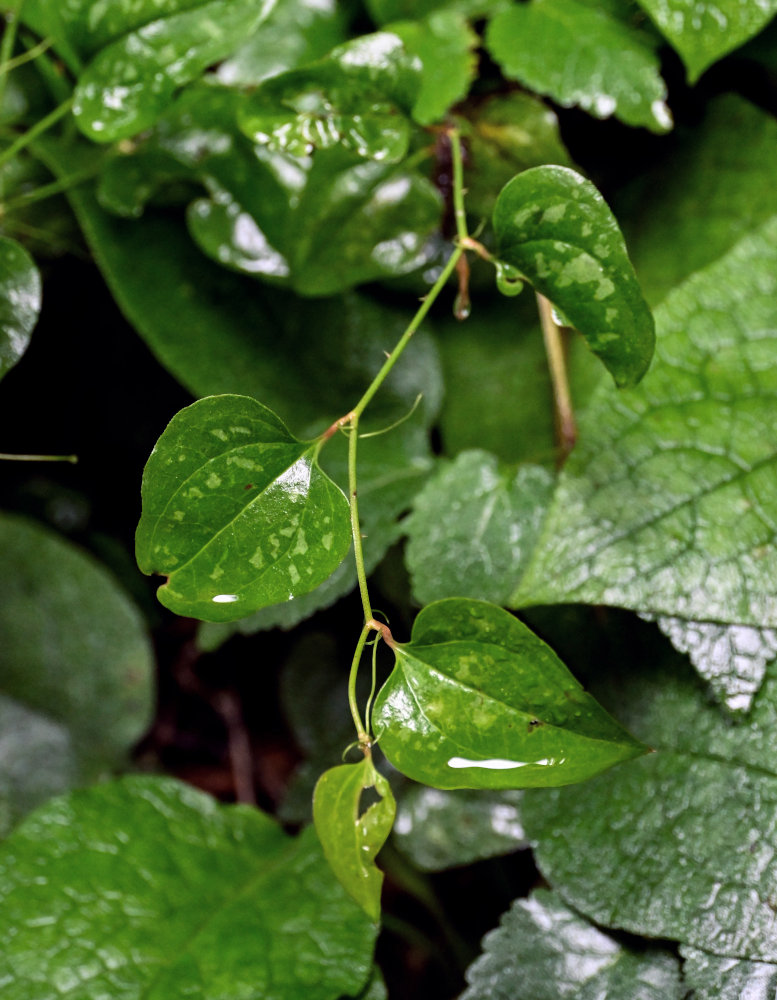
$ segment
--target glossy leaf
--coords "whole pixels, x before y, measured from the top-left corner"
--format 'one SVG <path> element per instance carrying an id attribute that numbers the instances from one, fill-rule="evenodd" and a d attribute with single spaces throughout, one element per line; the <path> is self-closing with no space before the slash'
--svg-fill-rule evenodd
<path id="1" fill-rule="evenodd" d="M 777 505 L 772 471 L 777 445 L 772 433 L 773 375 L 777 358 L 774 272 L 777 225 L 773 222 L 738 244 L 730 253 L 680 286 L 659 309 L 659 355 L 644 385 L 615 399 L 604 385 L 588 409 L 578 445 L 564 469 L 537 549 L 513 598 L 514 605 L 571 602 L 618 605 L 649 613 L 763 628 L 776 626 L 774 524 Z"/>
<path id="2" fill-rule="evenodd" d="M 648 749 L 633 739 L 587 694 L 548 647 L 524 625 L 499 607 L 481 601 L 450 599 L 425 607 L 415 620 L 411 642 L 395 646 L 396 666 L 376 700 L 373 723 L 382 750 L 400 773 L 437 788 L 513 788 L 564 784 L 583 780 L 619 762 L 641 755 Z"/>
<path id="3" fill-rule="evenodd" d="M 410 137 L 409 121 L 402 112 L 410 112 L 420 85 L 420 63 L 406 51 L 400 37 L 388 31 L 361 37 L 338 46 L 325 58 L 309 66 L 273 77 L 258 88 L 241 110 L 240 126 L 252 141 L 295 156 L 306 156 L 314 150 L 338 146 L 347 148 L 368 159 L 398 162 L 406 154 Z"/>
<path id="4" fill-rule="evenodd" d="M 199 995 L 229 1000 L 258 995 L 287 1000 L 331 1000 L 358 993 L 370 974 L 375 929 L 345 894 L 329 871 L 311 829 L 295 839 L 286 836 L 272 820 L 255 809 L 219 806 L 209 797 L 167 778 L 135 777 L 58 798 L 31 816 L 0 849 L 0 929 L 4 940 L 0 968 L 5 998 L 19 1000 L 71 992 L 82 1000 L 111 996 L 132 1000 Z"/>
<path id="5" fill-rule="evenodd" d="M 411 574 L 414 596 L 422 604 L 448 597 L 473 597 L 504 605 L 512 589 L 509 581 L 519 576 L 536 543 L 553 489 L 553 476 L 541 466 L 519 466 L 518 470 L 500 468 L 495 457 L 483 451 L 462 452 L 454 462 L 441 468 L 414 499 L 413 510 L 403 525 L 409 539 L 406 551 L 406 564 Z"/>
<path id="6" fill-rule="evenodd" d="M 24 248 L 16 241 L 7 237 L 0 236 L 0 379 L 12 368 L 25 352 L 40 312 L 42 291 L 40 275 L 33 260 Z"/>
<path id="7" fill-rule="evenodd" d="M 302 442 L 293 437 L 274 413 L 251 398 L 227 395 L 204 398 L 179 412 L 164 431 L 146 465 L 142 485 L 143 511 L 136 535 L 137 558 L 143 572 L 168 574 L 168 580 L 158 591 L 159 600 L 176 613 L 211 621 L 229 621 L 289 597 L 310 591 L 330 575 L 344 558 L 350 541 L 349 509 L 344 494 L 318 467 L 316 442 Z"/>
<path id="8" fill-rule="evenodd" d="M 522 795 L 521 791 L 443 790 L 410 784 L 399 795 L 393 835 L 393 843 L 417 867 L 425 871 L 439 871 L 511 852 L 528 845 L 521 822 L 519 807 Z"/>
<path id="9" fill-rule="evenodd" d="M 619 386 L 635 385 L 649 368 L 654 348 L 654 324 L 635 277 L 618 225 L 601 195 L 592 184 L 567 167 L 535 167 L 515 177 L 500 193 L 494 212 L 493 222 L 499 245 L 499 256 L 517 269 L 564 313 L 585 337 L 593 352 L 599 356 Z"/>
<path id="10" fill-rule="evenodd" d="M 19 798 L 0 805 L 15 817 L 37 797 L 19 784 L 21 761 L 44 746 L 59 747 L 58 759 L 52 762 L 52 776 L 87 782 L 124 763 L 130 749 L 150 725 L 153 706 L 153 653 L 143 620 L 134 605 L 108 572 L 92 558 L 52 532 L 16 515 L 1 515 L 0 530 L 0 690 L 7 699 L 5 713 L 9 728 L 4 731 L 3 754 L 6 778 L 11 774 L 12 794 Z M 13 735 L 24 724 L 29 743 Z M 29 775 L 33 788 L 41 783 L 39 777 Z"/>
<path id="11" fill-rule="evenodd" d="M 383 876 L 374 863 L 375 858 L 390 833 L 394 820 L 396 806 L 389 783 L 375 768 L 371 760 L 366 758 L 357 764 L 345 764 L 328 770 L 320 777 L 314 793 L 313 812 L 315 827 L 326 858 L 338 879 L 350 896 L 356 900 L 374 923 L 380 920 L 380 898 Z M 370 788 L 381 798 L 362 808 L 362 794 Z"/>
<path id="12" fill-rule="evenodd" d="M 192 8 L 153 20 L 111 43 L 96 56 L 79 78 L 74 96 L 73 113 L 79 127 L 87 137 L 98 142 L 110 142 L 129 137 L 154 124 L 182 86 L 197 78 L 207 67 L 230 54 L 261 25 L 273 7 L 275 0 L 212 0 Z"/>
<path id="13" fill-rule="evenodd" d="M 652 655 L 642 680 L 635 666 L 629 684 L 622 687 L 619 711 L 658 752 L 630 766 L 601 776 L 581 788 L 525 794 L 521 817 L 534 844 L 540 871 L 570 905 L 596 922 L 648 936 L 680 941 L 721 957 L 777 962 L 777 943 L 773 907 L 775 881 L 771 840 L 777 817 L 777 776 L 773 767 L 777 710 L 777 681 L 773 667 L 746 724 L 722 725 L 721 714 L 682 663 L 671 659 L 659 670 Z"/>
<path id="14" fill-rule="evenodd" d="M 484 952 L 466 972 L 469 987 L 462 995 L 461 1000 L 556 1000 L 560 997 L 574 997 L 585 1000 L 683 1000 L 686 994 L 677 959 L 671 953 L 654 948 L 637 950 L 620 943 L 591 924 L 546 890 L 538 890 L 528 899 L 518 899 L 501 919 L 499 927 L 486 935 L 483 942 Z"/>
<path id="15" fill-rule="evenodd" d="M 680 54 L 687 68 L 689 81 L 694 83 L 705 69 L 724 55 L 738 47 L 762 29 L 777 12 L 777 2 L 773 0 L 760 0 L 754 3 L 743 3 L 738 0 L 639 0 L 641 7 L 646 10 L 660 31 Z"/>
<path id="16" fill-rule="evenodd" d="M 587 0 L 534 0 L 527 4 L 515 4 L 490 21 L 486 38 L 486 46 L 507 77 L 518 81 L 537 93 L 547 95 L 564 107 L 579 106 L 599 119 L 614 116 L 629 125 L 644 126 L 655 132 L 664 132 L 672 127 L 672 118 L 666 103 L 667 89 L 660 75 L 660 66 L 652 37 L 633 25 L 627 5 L 615 7 Z"/>
<path id="17" fill-rule="evenodd" d="M 684 959 L 683 969 L 684 981 L 693 991 L 693 1000 L 769 1000 L 777 990 L 777 964 L 753 962 L 730 957 L 717 956 L 692 947 L 682 947 L 681 954 Z"/>

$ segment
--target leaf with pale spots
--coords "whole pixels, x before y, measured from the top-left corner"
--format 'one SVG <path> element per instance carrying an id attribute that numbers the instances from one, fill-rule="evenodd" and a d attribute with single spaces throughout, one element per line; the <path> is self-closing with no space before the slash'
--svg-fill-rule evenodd
<path id="1" fill-rule="evenodd" d="M 0 237 L 0 379 L 16 364 L 26 350 L 41 307 L 41 279 L 35 263 L 25 249 L 16 241 L 6 237 Z"/>
<path id="2" fill-rule="evenodd" d="M 488 602 L 453 598 L 429 605 L 416 617 L 411 642 L 394 646 L 396 665 L 375 704 L 374 727 L 382 750 L 395 767 L 410 778 L 438 788 L 514 788 L 564 785 L 584 780 L 620 762 L 645 754 L 647 748 L 635 740 L 588 695 L 550 648 L 508 612 Z"/>
<path id="3" fill-rule="evenodd" d="M 380 919 L 380 898 L 383 876 L 374 863 L 374 859 L 390 833 L 394 820 L 396 805 L 389 783 L 375 768 L 371 759 L 365 757 L 359 764 L 345 764 L 327 770 L 318 781 L 314 794 L 313 813 L 315 827 L 326 858 L 341 884 L 375 923 Z M 363 807 L 363 793 L 371 788 L 379 799 Z"/>
<path id="4" fill-rule="evenodd" d="M 637 384 L 649 367 L 655 344 L 653 316 L 643 297 L 616 220 L 598 190 L 575 171 L 561 166 L 541 166 L 524 171 L 507 184 L 497 199 L 493 219 L 501 259 L 515 267 L 541 293 L 551 300 L 583 335 L 592 351 L 603 361 L 619 387 Z"/>
<path id="5" fill-rule="evenodd" d="M 98 142 L 110 142 L 129 137 L 153 125 L 173 99 L 178 90 L 201 75 L 206 68 L 229 55 L 254 33 L 275 6 L 275 0 L 213 0 L 148 22 L 113 41 L 98 53 L 79 78 L 74 95 L 73 113 L 79 127 L 87 137 Z"/>
<path id="6" fill-rule="evenodd" d="M 206 397 L 179 412 L 164 431 L 145 466 L 142 488 L 143 509 L 136 537 L 137 562 L 144 573 L 168 574 L 168 582 L 157 591 L 161 602 L 176 613 L 209 621 L 232 621 L 267 606 L 307 593 L 326 579 L 344 559 L 350 540 L 349 506 L 343 493 L 320 469 L 317 460 L 318 443 L 298 441 L 274 413 L 250 397 L 225 395 Z"/>

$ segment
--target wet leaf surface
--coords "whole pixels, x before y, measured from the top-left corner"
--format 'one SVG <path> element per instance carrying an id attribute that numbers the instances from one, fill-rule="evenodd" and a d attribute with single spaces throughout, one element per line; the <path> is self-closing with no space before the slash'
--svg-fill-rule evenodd
<path id="1" fill-rule="evenodd" d="M 659 354 L 643 386 L 617 397 L 604 385 L 590 406 L 581 427 L 580 441 L 563 472 L 537 550 L 513 598 L 514 604 L 604 603 L 656 614 L 764 628 L 777 626 L 774 533 L 777 505 L 772 468 L 777 446 L 771 434 L 775 367 L 775 243 L 777 227 L 773 222 L 738 244 L 730 253 L 680 286 L 659 310 Z"/>
<path id="2" fill-rule="evenodd" d="M 370 974 L 375 929 L 337 883 L 324 860 L 312 828 L 296 839 L 286 836 L 274 822 L 254 808 L 219 806 L 214 800 L 170 779 L 137 776 L 54 800 L 31 816 L 0 849 L 0 925 L 5 943 L 0 960 L 0 974 L 8 1000 L 25 1000 L 71 992 L 86 1000 L 111 995 L 133 1000 L 192 995 L 233 1000 L 258 993 L 284 1000 L 331 1000 L 358 993 Z"/>
<path id="3" fill-rule="evenodd" d="M 146 465 L 142 485 L 143 511 L 136 538 L 137 560 L 143 572 L 168 574 L 168 580 L 158 591 L 159 600 L 177 613 L 210 621 L 229 621 L 288 597 L 309 592 L 333 572 L 347 553 L 350 537 L 349 508 L 343 492 L 319 469 L 316 443 L 297 441 L 273 412 L 247 396 L 225 395 L 204 398 L 179 412 L 165 429 Z"/>
<path id="4" fill-rule="evenodd" d="M 549 166 L 532 168 L 515 177 L 500 193 L 494 211 L 493 224 L 497 236 L 499 257 L 514 267 L 563 312 L 586 339 L 593 352 L 599 356 L 619 386 L 635 385 L 648 369 L 654 350 L 654 327 L 652 315 L 643 298 L 616 221 L 601 195 L 591 183 L 569 168 Z"/>
<path id="5" fill-rule="evenodd" d="M 684 959 L 683 969 L 684 981 L 693 991 L 693 1000 L 770 1000 L 777 990 L 777 965 L 712 955 L 698 949 L 686 946 L 681 948 L 681 954 Z"/>
<path id="6" fill-rule="evenodd" d="M 17 363 L 25 351 L 40 313 L 42 294 L 40 274 L 33 260 L 24 248 L 16 241 L 7 237 L 0 236 L 0 379 Z"/>
<path id="7" fill-rule="evenodd" d="M 602 4 L 585 0 L 532 0 L 532 3 L 514 5 L 490 21 L 485 43 L 493 59 L 500 64 L 505 75 L 566 107 L 579 106 L 599 119 L 614 116 L 629 125 L 644 126 L 655 132 L 664 132 L 672 128 L 672 118 L 666 103 L 667 89 L 660 75 L 660 66 L 653 37 L 635 26 L 627 5 Z"/>
<path id="8" fill-rule="evenodd" d="M 373 725 L 381 749 L 400 773 L 437 788 L 517 788 L 578 782 L 620 762 L 647 752 L 587 694 L 551 650 L 523 624 L 495 605 L 466 599 L 448 599 L 425 607 L 415 620 L 411 642 L 395 646 L 396 667 L 376 699 Z"/>
<path id="9" fill-rule="evenodd" d="M 538 889 L 528 900 L 517 900 L 503 917 L 498 928 L 490 932 L 483 941 L 484 953 L 467 971 L 468 988 L 460 1000 L 556 1000 L 560 997 L 574 997 L 580 1000 L 683 1000 L 687 991 L 681 980 L 679 963 L 671 953 L 654 948 L 634 950 L 621 944 L 570 909 L 550 892 Z"/>

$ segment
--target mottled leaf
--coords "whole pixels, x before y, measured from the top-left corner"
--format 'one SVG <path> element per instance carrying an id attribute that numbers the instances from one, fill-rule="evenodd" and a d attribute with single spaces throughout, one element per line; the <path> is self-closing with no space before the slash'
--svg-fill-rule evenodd
<path id="1" fill-rule="evenodd" d="M 0 521 L 0 690 L 4 698 L 0 786 L 10 781 L 12 799 L 0 803 L 0 813 L 8 810 L 13 818 L 40 796 L 32 790 L 51 781 L 61 790 L 67 780 L 89 781 L 124 763 L 132 745 L 143 735 L 151 720 L 153 705 L 153 655 L 142 617 L 122 589 L 98 562 L 49 530 L 17 516 L 3 515 Z M 53 753 L 49 780 L 30 772 L 28 789 L 20 772 L 21 762 L 47 749 Z"/>
<path id="2" fill-rule="evenodd" d="M 683 1000 L 687 991 L 682 983 L 678 961 L 671 953 L 653 948 L 638 951 L 620 943 L 578 915 L 548 891 L 538 890 L 528 900 L 518 899 L 500 921 L 500 926 L 485 936 L 483 943 L 484 953 L 467 971 L 468 988 L 460 1000 L 557 1000 L 561 997 L 574 997 L 578 1000 Z"/>
<path id="3" fill-rule="evenodd" d="M 145 466 L 142 489 L 143 511 L 136 535 L 137 562 L 145 573 L 168 574 L 168 580 L 158 591 L 159 600 L 176 613 L 211 621 L 230 621 L 260 608 L 311 590 L 335 570 L 346 554 L 350 539 L 349 506 L 343 493 L 318 467 L 316 442 L 297 441 L 273 412 L 247 396 L 226 395 L 205 398 L 178 412 L 163 433 Z"/>
<path id="4" fill-rule="evenodd" d="M 773 0 L 757 0 L 743 3 L 739 0 L 639 0 L 640 6 L 646 10 L 660 31 L 680 54 L 687 68 L 689 81 L 694 83 L 705 69 L 724 55 L 738 47 L 762 29 L 777 12 L 777 2 Z"/>
<path id="5" fill-rule="evenodd" d="M 472 597 L 503 604 L 508 601 L 512 588 L 511 581 L 518 577 L 536 543 L 553 489 L 553 476 L 542 467 L 525 465 L 516 470 L 500 468 L 494 456 L 482 451 L 469 451 L 459 455 L 453 463 L 441 467 L 415 498 L 411 514 L 403 524 L 407 535 L 406 564 L 411 574 L 414 596 L 422 605 L 447 597 Z"/>
<path id="6" fill-rule="evenodd" d="M 291 839 L 267 816 L 243 806 L 222 807 L 205 795 L 169 779 L 139 777 L 108 784 L 57 799 L 28 818 L 0 849 L 0 929 L 4 942 L 0 963 L 0 979 L 6 1000 L 28 1000 L 70 993 L 82 1000 L 121 996 L 123 1000 L 147 1000 L 198 995 L 229 1000 L 255 996 L 292 1000 L 331 1000 L 358 993 L 370 974 L 375 929 L 341 889 L 327 867 L 312 829 Z"/>
<path id="7" fill-rule="evenodd" d="M 544 295 L 552 301 L 584 336 L 594 353 L 599 356 L 619 386 L 635 385 L 648 370 L 654 349 L 654 320 L 639 288 L 616 221 L 601 195 L 592 184 L 569 168 L 549 166 L 529 169 L 516 177 L 501 191 L 495 208 L 493 222 L 499 245 L 499 256 L 520 271 Z"/>
<path id="8" fill-rule="evenodd" d="M 683 967 L 684 981 L 693 992 L 693 1000 L 771 1000 L 777 993 L 777 964 L 747 961 L 732 957 L 717 956 L 698 949 L 686 946 L 679 949 L 684 960 Z"/>
<path id="9" fill-rule="evenodd" d="M 376 771 L 371 759 L 365 757 L 359 764 L 344 764 L 328 770 L 320 777 L 314 792 L 313 813 L 315 827 L 326 858 L 338 879 L 350 896 L 356 900 L 374 923 L 380 920 L 380 898 L 383 876 L 374 863 L 375 857 L 391 831 L 395 813 L 395 801 L 388 781 Z M 371 788 L 379 798 L 364 808 L 362 804 L 363 793 Z"/>
<path id="10" fill-rule="evenodd" d="M 497 792 L 478 790 L 443 790 L 412 784 L 404 788 L 398 798 L 396 819 L 393 832 L 393 841 L 399 850 L 423 871 L 438 871 L 511 852 L 527 846 L 519 811 L 522 792 L 517 790 Z"/>
<path id="11" fill-rule="evenodd" d="M 79 127 L 87 137 L 98 142 L 111 142 L 131 136 L 152 125 L 163 112 L 182 86 L 197 78 L 207 67 L 230 54 L 259 27 L 274 6 L 275 0 L 211 0 L 207 3 L 153 20 L 111 43 L 96 56 L 79 78 L 74 95 L 73 113 Z"/>
<path id="12" fill-rule="evenodd" d="M 35 263 L 25 249 L 13 239 L 0 236 L 0 379 L 12 368 L 24 353 L 27 347 L 41 308 L 41 279 Z"/>
<path id="13" fill-rule="evenodd" d="M 335 48 L 327 57 L 309 66 L 274 77 L 258 87 L 240 110 L 240 126 L 251 140 L 294 156 L 305 156 L 313 150 L 339 146 L 353 150 L 362 157 L 396 163 L 406 154 L 410 137 L 410 124 L 405 114 L 412 107 L 421 84 L 419 60 L 409 53 L 398 36 L 387 31 L 358 37 Z"/>
<path id="14" fill-rule="evenodd" d="M 777 775 L 773 766 L 777 725 L 777 677 L 773 667 L 746 723 L 724 725 L 720 710 L 710 703 L 698 681 L 675 659 L 659 670 L 654 655 L 642 680 L 634 663 L 627 684 L 620 673 L 618 713 L 658 752 L 593 780 L 580 789 L 525 793 L 521 813 L 542 873 L 568 903 L 598 923 L 648 936 L 678 940 L 717 955 L 772 962 L 777 961 L 774 901 L 777 884 L 772 843 L 777 816 Z"/>
<path id="15" fill-rule="evenodd" d="M 550 649 L 523 624 L 496 605 L 465 599 L 450 599 L 425 607 L 414 623 L 411 643 L 394 645 L 396 667 L 376 698 L 373 723 L 382 751 L 399 771 L 415 780 L 440 788 L 512 788 L 553 785 L 581 781 L 619 762 L 647 752 L 587 694 Z"/>
<path id="16" fill-rule="evenodd" d="M 659 309 L 659 355 L 644 385 L 617 398 L 603 385 L 581 423 L 580 441 L 563 472 L 538 546 L 512 601 L 516 606 L 565 602 L 604 603 L 656 614 L 764 628 L 777 626 L 777 555 L 773 543 L 777 506 L 772 469 L 777 449 L 772 416 L 777 353 L 774 332 L 777 327 L 775 269 L 777 265 L 777 223 L 773 222 L 738 244 L 730 253 L 680 286 Z"/>
<path id="17" fill-rule="evenodd" d="M 666 103 L 667 89 L 660 75 L 660 66 L 653 38 L 634 25 L 627 6 L 619 9 L 586 0 L 534 0 L 527 4 L 515 4 L 490 21 L 486 37 L 486 47 L 507 76 L 566 107 L 579 106 L 598 118 L 616 117 L 627 124 L 647 127 L 656 133 L 671 129 L 672 119 Z"/>

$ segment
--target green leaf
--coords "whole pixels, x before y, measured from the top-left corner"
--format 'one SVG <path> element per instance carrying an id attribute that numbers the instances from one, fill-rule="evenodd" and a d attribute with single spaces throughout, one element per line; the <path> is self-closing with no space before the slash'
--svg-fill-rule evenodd
<path id="1" fill-rule="evenodd" d="M 142 485 L 143 511 L 136 535 L 137 560 L 143 572 L 168 574 L 168 582 L 157 591 L 160 601 L 176 613 L 211 621 L 230 621 L 260 608 L 311 590 L 334 571 L 346 554 L 350 539 L 349 507 L 344 495 L 317 465 L 318 442 L 299 442 L 270 410 L 248 397 L 228 395 L 204 398 L 179 412 L 164 431 L 146 465 Z"/>
<path id="2" fill-rule="evenodd" d="M 91 140 L 107 143 L 131 136 L 154 124 L 182 86 L 197 78 L 207 67 L 230 54 L 261 25 L 272 9 L 275 0 L 211 0 L 190 10 L 182 10 L 149 22 L 108 45 L 92 61 L 79 78 L 74 95 L 73 114 L 80 129 Z"/>
<path id="3" fill-rule="evenodd" d="M 402 790 L 398 798 L 397 814 L 393 832 L 393 843 L 420 870 L 434 872 L 504 854 L 526 847 L 527 843 L 520 819 L 519 808 L 523 792 L 517 790 L 497 792 L 477 790 L 443 790 L 412 784 Z"/>
<path id="4" fill-rule="evenodd" d="M 620 943 L 585 920 L 546 890 L 538 890 L 528 900 L 517 899 L 496 928 L 484 937 L 484 953 L 467 971 L 468 988 L 460 1000 L 556 1000 L 560 997 L 574 997 L 585 1000 L 683 1000 L 686 994 L 677 959 L 668 952 L 653 948 L 637 950 Z"/>
<path id="5" fill-rule="evenodd" d="M 738 0 L 639 0 L 640 5 L 650 16 L 660 31 L 680 54 L 687 69 L 689 81 L 694 83 L 706 68 L 759 32 L 777 12 L 777 2 L 773 0 L 760 0 L 754 3 L 743 3 Z"/>
<path id="6" fill-rule="evenodd" d="M 396 667 L 376 698 L 373 724 L 383 752 L 397 769 L 412 779 L 440 788 L 512 788 L 563 784 L 583 780 L 619 762 L 647 752 L 588 696 L 552 651 L 524 625 L 504 610 L 485 602 L 452 598 L 426 607 L 415 620 L 411 643 L 395 645 Z"/>
<path id="7" fill-rule="evenodd" d="M 48 782 L 30 774 L 31 789 L 23 788 L 22 761 L 45 746 L 61 748 L 59 754 L 51 757 L 53 791 L 60 791 L 69 781 L 89 781 L 124 763 L 130 749 L 150 725 L 153 708 L 153 653 L 140 613 L 107 571 L 92 558 L 53 533 L 18 516 L 0 516 L 0 685 L 8 728 L 3 735 L 3 770 L 0 785 L 11 782 L 11 798 L 0 804 L 0 811 L 15 817 L 39 795 L 33 789 Z M 13 735 L 24 724 L 28 726 L 29 743 Z"/>
<path id="8" fill-rule="evenodd" d="M 430 13 L 424 20 L 399 22 L 391 25 L 389 29 L 401 39 L 410 55 L 418 57 L 422 66 L 420 90 L 412 108 L 412 116 L 420 125 L 430 125 L 440 120 L 452 105 L 466 96 L 470 85 L 477 72 L 477 60 L 475 49 L 478 43 L 478 36 L 469 26 L 463 14 L 448 9 Z"/>
<path id="9" fill-rule="evenodd" d="M 13 239 L 0 236 L 0 379 L 4 376 L 24 354 L 37 321 L 41 306 L 41 279 L 34 262 L 25 249 Z"/>
<path id="10" fill-rule="evenodd" d="M 393 824 L 396 806 L 389 782 L 376 771 L 371 759 L 365 758 L 360 763 L 342 765 L 328 770 L 320 777 L 314 793 L 313 812 L 315 827 L 326 858 L 340 882 L 349 894 L 365 911 L 376 924 L 380 918 L 380 898 L 383 876 L 374 863 L 374 859 L 390 833 Z M 371 788 L 380 798 L 363 809 L 362 794 Z"/>
<path id="11" fill-rule="evenodd" d="M 692 947 L 683 947 L 680 952 L 684 959 L 683 970 L 684 981 L 693 991 L 693 1000 L 757 1000 L 770 998 L 777 990 L 777 964 L 745 961 L 730 957 L 716 956 Z"/>
<path id="12" fill-rule="evenodd" d="M 777 443 L 772 432 L 773 384 L 777 367 L 775 284 L 777 222 L 772 221 L 721 259 L 680 286 L 659 309 L 659 354 L 644 385 L 617 398 L 603 385 L 581 423 L 580 441 L 563 471 L 537 549 L 511 601 L 517 606 L 566 602 L 604 603 L 656 614 L 765 628 L 777 625 L 775 590 L 777 558 L 773 545 L 773 525 L 777 512 L 773 475 Z"/>
<path id="13" fill-rule="evenodd" d="M 777 962 L 777 936 L 773 911 L 772 832 L 777 821 L 777 775 L 774 768 L 777 707 L 777 676 L 773 667 L 746 724 L 722 724 L 721 711 L 712 705 L 696 679 L 674 658 L 657 670 L 655 654 L 650 656 L 644 679 L 632 665 L 628 685 L 620 672 L 621 700 L 618 709 L 636 731 L 658 751 L 632 765 L 594 779 L 583 788 L 525 794 L 521 813 L 542 873 L 568 903 L 598 923 L 651 937 L 675 939 L 719 956 Z"/>
<path id="14" fill-rule="evenodd" d="M 366 5 L 370 15 L 376 23 L 382 25 L 402 19 L 421 18 L 438 11 L 452 12 L 464 15 L 471 19 L 493 16 L 509 4 L 509 0 L 367 0 Z"/>
<path id="15" fill-rule="evenodd" d="M 493 222 L 499 243 L 499 256 L 520 271 L 540 292 L 556 304 L 585 337 L 594 353 L 599 356 L 619 386 L 635 385 L 648 370 L 654 349 L 654 320 L 639 288 L 618 225 L 601 195 L 591 183 L 567 167 L 535 167 L 516 176 L 500 193 L 494 212 Z"/>
<path id="16" fill-rule="evenodd" d="M 504 605 L 509 598 L 512 587 L 510 581 L 518 577 L 536 543 L 553 489 L 553 476 L 542 467 L 525 465 L 516 470 L 500 468 L 495 457 L 483 451 L 469 451 L 459 455 L 454 462 L 441 467 L 415 498 L 412 513 L 403 524 L 409 540 L 406 551 L 406 564 L 411 574 L 414 596 L 422 604 L 448 597 L 474 597 Z"/>
<path id="17" fill-rule="evenodd" d="M 626 124 L 646 127 L 659 134 L 672 128 L 672 118 L 666 103 L 667 89 L 660 75 L 660 65 L 653 38 L 634 26 L 627 5 L 607 6 L 587 0 L 533 0 L 527 4 L 515 4 L 490 21 L 486 37 L 486 46 L 507 77 L 516 80 L 538 93 L 549 96 L 563 107 L 579 106 L 599 119 L 614 115 Z"/>
<path id="18" fill-rule="evenodd" d="M 252 141 L 295 156 L 307 155 L 314 150 L 339 146 L 355 151 L 360 157 L 397 163 L 406 154 L 410 137 L 410 122 L 401 112 L 410 112 L 421 84 L 419 61 L 408 53 L 399 37 L 388 31 L 359 37 L 335 48 L 327 57 L 309 66 L 273 77 L 258 88 L 241 110 L 240 126 Z"/>
<path id="19" fill-rule="evenodd" d="M 339 887 L 325 863 L 312 829 L 293 840 L 261 812 L 241 806 L 224 808 L 205 795 L 169 779 L 138 777 L 104 785 L 55 800 L 30 817 L 0 849 L 0 929 L 4 942 L 0 963 L 4 997 L 16 1000 L 70 993 L 82 1000 L 121 996 L 125 1000 L 155 1000 L 194 996 L 235 1000 L 258 996 L 289 1000 L 333 1000 L 358 993 L 370 974 L 375 929 Z"/>

